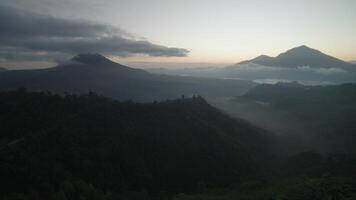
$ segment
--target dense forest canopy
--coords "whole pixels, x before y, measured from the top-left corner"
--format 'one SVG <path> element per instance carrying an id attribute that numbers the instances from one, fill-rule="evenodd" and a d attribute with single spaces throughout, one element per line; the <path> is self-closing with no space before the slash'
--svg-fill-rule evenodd
<path id="1" fill-rule="evenodd" d="M 329 190 L 336 190 L 336 195 L 352 195 L 354 190 L 340 190 L 336 187 L 352 187 L 355 183 L 344 177 L 355 175 L 355 156 L 336 153 L 324 156 L 314 152 L 306 152 L 289 157 L 280 157 L 278 152 L 286 146 L 275 135 L 262 129 L 258 128 L 243 120 L 232 118 L 211 106 L 200 96 L 149 103 L 135 103 L 131 101 L 121 102 L 91 93 L 83 95 L 55 95 L 48 92 L 28 92 L 24 89 L 19 90 L 0 93 L 0 120 L 1 124 L 0 153 L 1 199 L 53 199 L 57 200 L 70 199 L 184 199 L 197 197 L 178 193 L 201 193 L 201 198 L 232 199 L 244 196 L 249 199 L 264 199 L 275 194 L 294 196 L 301 190 L 306 195 L 318 195 L 323 198 L 332 196 Z M 224 193 L 212 194 L 210 188 L 225 187 Z M 283 189 L 283 184 L 288 184 L 296 190 Z M 336 186 L 325 188 L 325 184 L 335 184 Z M 308 185 L 310 181 L 314 181 L 311 190 Z M 245 191 L 238 194 L 234 191 Z"/>
<path id="2" fill-rule="evenodd" d="M 0 168 L 2 188 L 1 192 L 3 198 L 19 193 L 31 199 L 31 194 L 46 199 L 60 198 L 63 192 L 68 196 L 71 190 L 79 189 L 75 195 L 106 195 L 110 193 L 121 194 L 128 190 L 156 193 L 163 191 L 172 193 L 197 191 L 198 185 L 203 183 L 214 186 L 222 186 L 256 174 L 261 171 L 258 163 L 267 155 L 269 141 L 267 132 L 257 128 L 242 120 L 235 120 L 209 105 L 202 97 L 183 98 L 169 101 L 140 104 L 132 102 L 120 102 L 91 93 L 79 96 L 68 94 L 64 96 L 54 95 L 46 92 L 34 93 L 23 90 L 0 93 L 0 117 L 1 125 Z"/>

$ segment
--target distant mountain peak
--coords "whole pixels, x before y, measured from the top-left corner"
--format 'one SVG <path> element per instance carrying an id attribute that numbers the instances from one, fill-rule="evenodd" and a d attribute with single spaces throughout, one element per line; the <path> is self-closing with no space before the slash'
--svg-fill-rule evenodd
<path id="1" fill-rule="evenodd" d="M 100 54 L 96 53 L 85 53 L 81 54 L 78 54 L 70 60 L 78 62 L 85 64 L 102 64 L 111 63 L 113 62 L 104 56 Z"/>
<path id="2" fill-rule="evenodd" d="M 292 50 L 297 51 L 313 51 L 316 52 L 314 51 L 319 52 L 321 53 L 319 50 L 309 47 L 305 45 L 301 45 L 301 46 L 290 49 L 289 51 L 294 51 Z"/>
<path id="3" fill-rule="evenodd" d="M 290 49 L 285 52 L 282 53 L 277 56 L 278 57 L 286 55 L 290 55 L 301 54 L 301 56 L 304 56 L 310 54 L 323 54 L 323 53 L 316 49 L 311 48 L 305 45 L 301 45 L 303 46 L 300 46 Z"/>
<path id="4" fill-rule="evenodd" d="M 130 74 L 130 75 L 134 74 L 140 76 L 145 75 L 148 73 L 147 72 L 141 69 L 137 69 L 126 66 L 119 63 L 114 62 L 102 55 L 97 53 L 84 53 L 82 54 L 78 54 L 68 61 L 62 64 L 58 65 L 57 69 L 58 68 L 73 68 L 73 65 L 76 66 L 75 69 L 85 70 L 89 69 L 93 71 L 99 72 L 97 71 L 103 72 L 108 71 L 106 72 L 112 73 L 113 71 L 122 75 L 125 74 L 125 75 Z"/>
<path id="5" fill-rule="evenodd" d="M 261 55 L 251 60 L 243 61 L 237 64 L 245 64 L 252 63 L 260 65 L 264 65 L 268 66 L 270 65 L 269 63 L 273 62 L 273 59 L 275 58 L 265 55 Z"/>
<path id="6" fill-rule="evenodd" d="M 294 48 L 295 49 L 313 49 L 314 51 L 314 49 L 309 47 L 306 45 L 302 45 Z"/>
<path id="7" fill-rule="evenodd" d="M 272 58 L 269 56 L 265 55 L 261 55 L 255 58 L 256 59 L 261 59 Z"/>
<path id="8" fill-rule="evenodd" d="M 262 55 L 250 60 L 243 61 L 237 64 L 243 64 L 252 63 L 266 66 L 285 67 L 296 67 L 307 66 L 319 68 L 327 68 L 338 67 L 347 68 L 352 67 L 352 64 L 343 61 L 334 57 L 327 55 L 316 49 L 311 48 L 305 45 L 302 45 L 297 47 L 290 49 L 282 53 L 275 57 L 271 57 Z"/>

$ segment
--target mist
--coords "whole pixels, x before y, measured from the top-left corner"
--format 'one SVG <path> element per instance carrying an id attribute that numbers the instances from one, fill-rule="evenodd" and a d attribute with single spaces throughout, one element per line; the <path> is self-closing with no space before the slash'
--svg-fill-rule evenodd
<path id="1" fill-rule="evenodd" d="M 247 64 L 238 64 L 230 66 L 221 67 L 195 68 L 171 69 L 173 68 L 157 68 L 149 69 L 147 70 L 154 73 L 176 75 L 192 76 L 215 77 L 226 79 L 234 79 L 251 80 L 260 83 L 266 83 L 289 82 L 297 81 L 297 82 L 308 85 L 313 85 L 334 84 L 350 82 L 356 79 L 356 70 L 346 70 L 335 67 L 325 68 L 318 68 L 307 66 L 302 66 L 295 68 L 286 68 L 260 65 L 251 63 Z"/>

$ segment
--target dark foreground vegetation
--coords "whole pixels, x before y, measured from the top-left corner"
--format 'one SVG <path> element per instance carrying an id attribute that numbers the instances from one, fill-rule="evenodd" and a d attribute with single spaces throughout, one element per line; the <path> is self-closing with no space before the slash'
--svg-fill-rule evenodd
<path id="1" fill-rule="evenodd" d="M 67 200 L 86 199 L 252 199 L 356 199 L 355 169 L 356 161 L 352 154 L 336 154 L 322 155 L 312 152 L 306 152 L 286 158 L 279 156 L 279 142 L 273 134 L 253 126 L 243 120 L 233 119 L 211 106 L 202 97 L 183 98 L 175 100 L 140 104 L 132 102 L 120 102 L 91 93 L 79 96 L 70 94 L 61 96 L 44 92 L 37 93 L 20 90 L 0 93 L 0 122 L 1 126 L 0 147 L 0 199 L 34 200 L 41 199 Z"/>

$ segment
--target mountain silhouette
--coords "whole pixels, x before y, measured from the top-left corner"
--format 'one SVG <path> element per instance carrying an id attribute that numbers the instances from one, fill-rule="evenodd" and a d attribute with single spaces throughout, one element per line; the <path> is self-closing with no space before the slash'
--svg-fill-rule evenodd
<path id="1" fill-rule="evenodd" d="M 143 71 L 143 70 L 131 68 L 112 61 L 104 56 L 100 54 L 96 53 L 85 53 L 83 54 L 79 54 L 70 59 L 67 63 L 68 64 L 72 63 L 73 64 L 81 64 L 86 66 L 87 67 L 91 67 L 96 70 L 112 70 L 119 71 L 122 73 L 134 73 L 143 74 L 141 73 L 147 74 L 147 72 Z M 66 66 L 66 65 L 67 64 L 63 65 Z"/>
<path id="2" fill-rule="evenodd" d="M 27 70 L 8 70 L 0 74 L 0 90 L 9 90 L 23 87 L 33 91 L 41 91 L 46 90 L 58 93 L 70 92 L 78 94 L 90 91 L 103 95 L 123 100 L 151 101 L 172 98 L 176 98 L 182 95 L 190 96 L 196 94 L 207 96 L 224 96 L 237 95 L 256 84 L 248 81 L 234 80 L 226 80 L 210 78 L 202 78 L 162 75 L 152 74 L 141 69 L 136 69 L 116 63 L 99 54 L 79 54 L 71 59 L 55 67 L 45 69 Z"/>
<path id="3" fill-rule="evenodd" d="M 264 55 L 262 55 L 250 60 L 240 62 L 239 64 L 243 64 L 252 63 L 267 66 L 287 67 L 292 68 L 303 66 L 307 66 L 317 68 L 335 68 L 339 67 L 344 68 L 351 68 L 356 66 L 349 63 L 323 53 L 318 50 L 303 45 L 303 46 L 296 47 L 278 55 L 277 57 L 271 57 Z"/>
<path id="4" fill-rule="evenodd" d="M 53 68 L 60 71 L 64 68 L 76 68 L 77 70 L 81 70 L 84 72 L 90 70 L 93 72 L 102 73 L 106 73 L 111 72 L 119 76 L 127 76 L 129 75 L 140 76 L 149 74 L 144 70 L 131 68 L 127 66 L 114 62 L 102 55 L 97 53 L 86 53 L 82 54 L 79 54 L 75 56 L 66 62 L 63 63 Z"/>
<path id="5" fill-rule="evenodd" d="M 71 60 L 76 61 L 83 63 L 90 64 L 115 64 L 115 63 L 105 57 L 100 54 L 96 53 L 94 54 L 88 53 L 86 54 L 79 54 L 71 59 Z"/>

